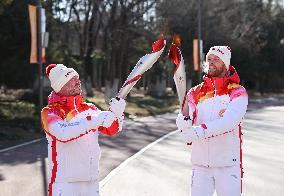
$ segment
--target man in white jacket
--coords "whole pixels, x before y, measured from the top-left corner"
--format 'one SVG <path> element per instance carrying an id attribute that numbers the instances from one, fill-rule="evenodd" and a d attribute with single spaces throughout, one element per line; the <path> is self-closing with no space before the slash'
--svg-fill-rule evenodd
<path id="1" fill-rule="evenodd" d="M 109 111 L 101 111 L 93 104 L 83 102 L 83 98 L 81 92 L 81 85 L 78 73 L 73 69 L 60 64 L 51 64 L 46 69 L 46 73 L 50 80 L 53 91 L 50 95 L 48 101 L 48 105 L 42 109 L 41 115 L 42 125 L 45 132 L 48 143 L 49 177 L 50 175 L 49 186 L 49 196 L 99 196 L 99 170 L 100 148 L 98 142 L 98 131 L 111 136 L 122 130 L 123 114 L 126 104 L 123 99 L 113 98 L 110 103 Z"/>
<path id="2" fill-rule="evenodd" d="M 205 75 L 202 83 L 190 89 L 187 94 L 188 97 L 190 120 L 188 120 L 181 114 L 178 115 L 176 123 L 184 138 L 187 143 L 192 145 L 192 150 L 191 159 L 193 166 L 192 174 L 191 193 L 192 196 L 213 196 L 215 189 L 218 196 L 240 196 L 242 191 L 242 177 L 243 173 L 242 168 L 242 142 L 241 123 L 246 112 L 248 101 L 248 96 L 244 87 L 239 84 L 240 79 L 234 67 L 230 65 L 231 49 L 226 46 L 215 46 L 210 48 L 206 56 L 206 64 Z"/>

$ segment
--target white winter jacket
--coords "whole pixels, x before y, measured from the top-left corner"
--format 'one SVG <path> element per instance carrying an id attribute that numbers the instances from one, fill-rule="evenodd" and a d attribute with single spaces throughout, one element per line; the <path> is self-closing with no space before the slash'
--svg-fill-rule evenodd
<path id="1" fill-rule="evenodd" d="M 61 97 L 53 92 L 49 97 L 49 104 L 42 111 L 41 116 L 43 128 L 46 133 L 46 135 L 48 142 L 48 154 L 50 174 L 50 190 L 53 183 L 56 182 L 67 182 L 90 181 L 95 181 L 99 179 L 98 171 L 98 167 L 100 156 L 100 148 L 98 142 L 98 131 L 111 136 L 117 133 L 121 127 L 122 119 L 114 120 L 110 127 L 106 128 L 101 126 L 94 130 L 94 120 L 101 111 L 92 104 L 82 102 L 82 96 L 68 97 Z"/>
<path id="2" fill-rule="evenodd" d="M 239 85 L 240 80 L 238 75 L 233 66 L 229 66 L 229 74 L 222 78 L 211 78 L 204 76 L 204 80 L 201 84 L 190 89 L 188 93 L 188 97 L 190 116 L 194 125 L 204 127 L 205 139 L 201 139 L 193 142 L 191 159 L 193 164 L 208 167 L 218 167 L 240 165 L 242 168 L 242 152 L 241 148 L 242 142 L 241 123 L 246 112 L 248 101 L 248 97 L 245 88 Z"/>

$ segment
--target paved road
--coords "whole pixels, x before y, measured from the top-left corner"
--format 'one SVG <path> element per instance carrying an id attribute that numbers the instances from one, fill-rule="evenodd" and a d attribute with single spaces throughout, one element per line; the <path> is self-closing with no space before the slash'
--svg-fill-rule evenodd
<path id="1" fill-rule="evenodd" d="M 45 191 L 47 164 L 47 144 L 45 139 L 40 142 L 5 152 L 0 154 L 0 184 L 1 196 L 29 196 L 34 195 L 38 196 L 45 195 Z M 175 118 L 176 114 L 167 114 L 161 116 L 140 118 L 134 121 L 132 120 L 126 120 L 124 124 L 124 131 L 119 136 L 115 137 L 100 136 L 100 144 L 102 152 L 102 155 L 100 163 L 100 179 L 103 179 L 108 173 L 119 165 L 123 161 L 137 152 L 146 145 L 156 140 L 162 136 L 176 129 L 175 122 Z"/>
<path id="2" fill-rule="evenodd" d="M 150 148 L 138 157 L 130 162 L 105 183 L 101 188 L 101 196 L 155 196 L 159 195 L 168 196 L 187 196 L 190 190 L 190 178 L 191 174 L 190 153 L 190 148 L 184 144 L 178 132 L 173 132 L 175 133 Z M 244 182 L 243 195 L 248 196 L 277 196 L 284 195 L 284 119 L 283 121 L 284 106 L 271 106 L 273 107 L 260 108 L 256 110 L 251 110 L 247 113 L 244 125 L 244 143 L 243 147 L 244 153 Z"/>
<path id="3" fill-rule="evenodd" d="M 105 180 L 107 175 L 122 162 L 136 153 L 141 149 L 162 136 L 175 130 L 175 114 L 167 114 L 162 116 L 141 118 L 136 121 L 126 121 L 125 126 L 125 131 L 117 137 L 113 138 L 102 136 L 100 139 L 102 150 L 102 156 L 100 164 L 100 178 L 105 183 L 101 190 L 101 196 L 143 196 L 166 195 L 177 196 L 188 195 L 190 179 L 190 148 L 184 145 L 178 134 L 174 133 L 146 150 L 126 165 L 108 181 Z M 244 186 L 244 196 L 272 196 L 284 195 L 284 124 L 283 116 L 284 106 L 273 106 L 261 108 L 260 105 L 247 113 L 244 126 L 245 130 L 244 135 L 244 167 L 245 171 Z M 44 141 L 24 147 L 6 152 L 0 154 L 0 184 L 1 196 L 11 196 L 18 195 L 22 196 L 39 195 L 44 195 L 45 173 L 46 156 L 47 156 L 45 139 Z"/>

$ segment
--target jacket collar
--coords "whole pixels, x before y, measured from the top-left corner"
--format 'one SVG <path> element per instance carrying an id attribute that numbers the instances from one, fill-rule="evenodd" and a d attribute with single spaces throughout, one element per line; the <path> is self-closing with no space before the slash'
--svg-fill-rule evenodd
<path id="1" fill-rule="evenodd" d="M 220 90 L 225 88 L 231 83 L 235 83 L 239 84 L 240 80 L 240 79 L 235 69 L 231 64 L 229 67 L 229 69 L 225 76 L 221 78 L 217 77 L 209 77 L 207 74 L 203 76 L 204 86 L 206 86 L 209 91 L 214 90 Z"/>
<path id="2" fill-rule="evenodd" d="M 81 94 L 76 96 L 69 96 L 67 97 L 58 95 L 58 94 L 53 91 L 52 91 L 50 95 L 48 97 L 48 104 L 58 103 L 71 109 L 75 108 L 76 107 L 80 106 L 83 101 L 83 96 Z"/>

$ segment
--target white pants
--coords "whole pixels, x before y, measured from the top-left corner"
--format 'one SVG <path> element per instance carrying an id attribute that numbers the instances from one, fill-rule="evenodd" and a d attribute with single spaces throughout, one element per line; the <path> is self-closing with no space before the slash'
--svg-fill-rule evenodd
<path id="1" fill-rule="evenodd" d="M 210 168 L 199 166 L 193 165 L 192 175 L 191 192 L 191 196 L 213 196 L 215 189 L 218 196 L 241 196 L 241 170 L 239 166 L 223 167 Z"/>
<path id="2" fill-rule="evenodd" d="M 78 182 L 54 183 L 52 186 L 52 196 L 99 196 L 99 185 L 98 181 L 89 181 L 85 182 Z"/>

